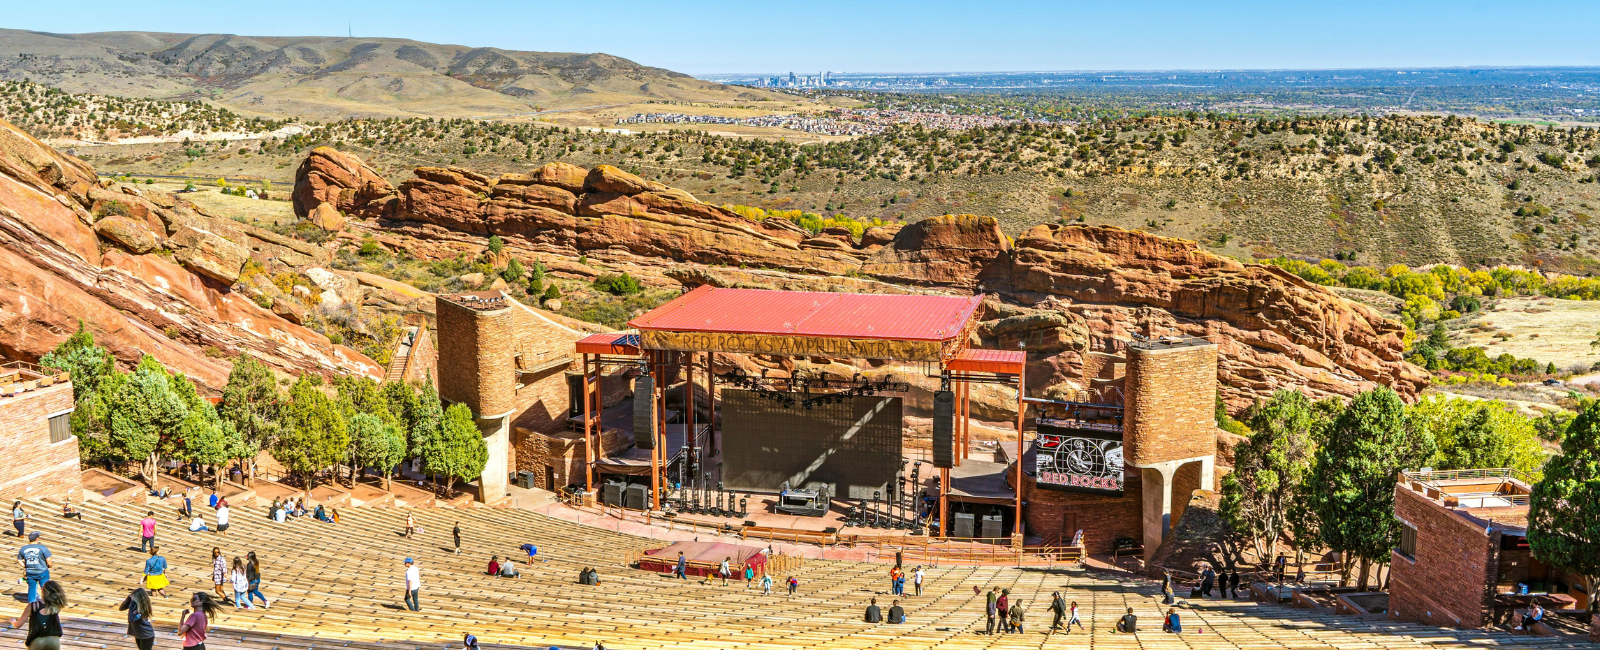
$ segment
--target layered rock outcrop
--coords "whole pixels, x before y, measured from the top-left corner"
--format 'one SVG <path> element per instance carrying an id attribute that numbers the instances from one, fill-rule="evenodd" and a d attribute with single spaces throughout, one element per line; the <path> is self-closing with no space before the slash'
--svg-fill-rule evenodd
<path id="1" fill-rule="evenodd" d="M 201 352 L 213 347 L 227 355 L 250 354 L 290 374 L 342 372 L 378 376 L 380 367 L 354 350 L 331 344 L 325 336 L 292 323 L 231 288 L 251 256 L 299 261 L 327 258 L 327 251 L 223 218 L 213 217 L 166 193 L 100 183 L 87 165 L 52 149 L 0 120 L 0 357 L 36 361 L 84 323 L 120 362 L 131 365 L 146 353 L 212 391 L 225 385 L 230 364 Z"/>
<path id="2" fill-rule="evenodd" d="M 985 343 L 1030 351 L 1029 385 L 1047 393 L 1088 388 L 1082 374 L 1083 354 L 1092 349 L 1113 349 L 1137 336 L 1193 335 L 1207 337 L 1220 345 L 1219 383 L 1225 400 L 1239 408 L 1277 388 L 1297 388 L 1315 396 L 1350 395 L 1381 383 L 1411 398 L 1428 382 L 1427 372 L 1403 361 L 1403 327 L 1368 308 L 1272 267 L 1243 263 L 1201 250 L 1195 243 L 1111 227 L 1041 225 L 1011 241 L 991 216 L 947 215 L 908 225 L 867 229 L 856 241 L 848 231 L 809 233 L 783 218 L 755 221 L 607 165 L 589 171 L 559 162 L 527 172 L 492 178 L 461 168 L 421 168 L 397 187 L 373 178 L 358 158 L 320 147 L 301 165 L 295 196 L 302 217 L 326 204 L 369 221 L 358 226 L 386 245 L 408 249 L 420 257 L 446 257 L 478 249 L 487 235 L 500 235 L 519 250 L 564 257 L 583 255 L 634 271 L 648 281 L 670 279 L 684 284 L 867 291 L 984 292 L 995 297 L 978 335 Z"/>

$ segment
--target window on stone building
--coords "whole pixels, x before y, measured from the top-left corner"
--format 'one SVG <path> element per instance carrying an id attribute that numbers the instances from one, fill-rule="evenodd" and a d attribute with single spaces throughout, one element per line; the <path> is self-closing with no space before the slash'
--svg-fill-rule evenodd
<path id="1" fill-rule="evenodd" d="M 1416 545 L 1416 528 L 1402 522 L 1401 527 L 1401 538 L 1398 550 L 1401 554 L 1410 559 L 1415 559 Z"/>
<path id="2" fill-rule="evenodd" d="M 72 437 L 70 426 L 70 412 L 54 416 L 49 418 L 50 442 L 53 443 L 61 442 Z"/>

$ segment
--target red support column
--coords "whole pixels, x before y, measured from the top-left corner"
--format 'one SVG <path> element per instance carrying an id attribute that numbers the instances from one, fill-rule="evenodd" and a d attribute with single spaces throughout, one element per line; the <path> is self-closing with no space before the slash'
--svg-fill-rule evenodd
<path id="1" fill-rule="evenodd" d="M 590 371 L 591 357 L 586 352 L 582 357 L 582 391 L 583 425 L 585 448 L 585 494 L 593 494 L 594 486 L 594 469 L 597 458 L 596 441 L 592 438 L 591 423 Z"/>
<path id="2" fill-rule="evenodd" d="M 695 393 L 694 389 L 695 369 L 694 357 L 693 353 L 682 353 L 688 355 L 688 362 L 684 364 L 686 371 L 685 404 L 688 412 L 686 418 L 686 434 L 685 446 L 690 448 L 694 447 L 695 427 Z M 681 475 L 680 481 L 684 479 Z"/>
<path id="3" fill-rule="evenodd" d="M 715 352 L 708 352 L 706 365 L 708 382 L 708 435 L 707 446 L 712 449 L 717 449 L 716 442 L 716 432 L 717 428 L 716 415 L 716 392 L 714 386 L 715 377 L 714 368 Z"/>
<path id="4" fill-rule="evenodd" d="M 658 398 L 663 393 L 662 384 L 663 376 L 660 352 L 653 350 L 650 354 L 650 371 L 653 379 L 651 399 L 655 399 L 652 416 L 656 422 L 657 434 L 665 425 L 664 400 Z M 657 496 L 660 484 L 660 444 L 652 444 L 650 496 L 648 503 L 651 510 L 657 509 Z M 655 442 L 659 442 L 659 435 L 652 434 Z"/>
<path id="5" fill-rule="evenodd" d="M 1019 373 L 1018 378 L 1017 418 L 1016 422 L 1017 444 L 1015 460 L 1014 484 L 1015 492 L 1015 518 L 1013 538 L 1014 544 L 1020 546 L 1023 539 L 1023 533 L 1024 527 L 1022 497 L 1024 434 L 1025 399 L 1025 375 Z"/>

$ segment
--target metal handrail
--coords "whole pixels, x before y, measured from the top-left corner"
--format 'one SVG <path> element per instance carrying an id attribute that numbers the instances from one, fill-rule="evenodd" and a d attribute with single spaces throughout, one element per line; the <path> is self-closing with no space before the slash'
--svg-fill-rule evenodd
<path id="1" fill-rule="evenodd" d="M 1501 468 L 1487 468 L 1454 470 L 1402 471 L 1402 477 L 1419 485 L 1442 491 L 1439 482 L 1459 480 L 1482 479 L 1514 479 L 1531 486 L 1534 482 L 1531 478 L 1514 468 L 1503 467 Z"/>

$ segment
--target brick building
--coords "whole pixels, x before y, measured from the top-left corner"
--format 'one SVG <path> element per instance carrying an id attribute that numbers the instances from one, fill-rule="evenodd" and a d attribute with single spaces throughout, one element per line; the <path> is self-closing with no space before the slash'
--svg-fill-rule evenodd
<path id="1" fill-rule="evenodd" d="M 1552 612 L 1588 607 L 1584 577 L 1541 562 L 1532 556 L 1525 538 L 1531 487 L 1526 479 L 1510 469 L 1404 472 L 1396 488 L 1396 515 L 1402 526 L 1401 545 L 1392 551 L 1389 617 L 1443 626 L 1474 628 L 1507 623 L 1512 613 L 1536 601 Z"/>
<path id="2" fill-rule="evenodd" d="M 13 362 L 0 366 L 0 449 L 4 449 L 9 461 L 0 465 L 0 499 L 41 498 L 82 499 L 78 444 L 70 429 L 69 419 L 74 407 L 73 387 L 67 374 L 21 362 Z"/>
<path id="3" fill-rule="evenodd" d="M 480 499 L 488 502 L 504 496 L 511 471 L 533 471 L 537 486 L 550 489 L 567 484 L 571 475 L 581 476 L 582 435 L 568 431 L 574 370 L 576 341 L 589 334 L 556 322 L 497 290 L 436 297 L 437 378 L 440 397 L 448 402 L 465 404 L 472 410 L 489 446 L 489 458 L 480 481 Z M 628 385 L 624 376 L 607 377 L 603 384 L 607 405 L 627 396 Z"/>
<path id="4" fill-rule="evenodd" d="M 1124 475 L 1122 496 L 1098 495 L 1040 489 L 1032 475 L 1025 473 L 1022 496 L 1027 505 L 1024 515 L 1031 533 L 1049 539 L 1068 539 L 1081 529 L 1085 549 L 1091 553 L 1109 553 L 1119 537 L 1143 543 L 1146 562 L 1166 538 L 1195 489 L 1216 489 L 1215 462 L 1217 439 L 1214 405 L 1216 391 L 1217 347 L 1205 339 L 1135 341 L 1120 352 L 1098 350 L 1085 355 L 1084 372 L 1086 387 L 1096 401 L 1121 405 Z"/>

